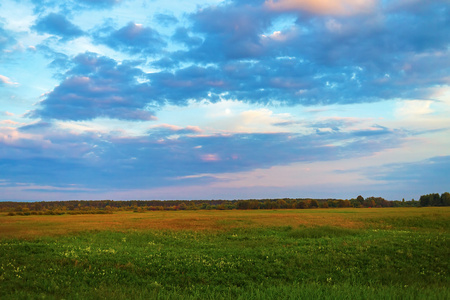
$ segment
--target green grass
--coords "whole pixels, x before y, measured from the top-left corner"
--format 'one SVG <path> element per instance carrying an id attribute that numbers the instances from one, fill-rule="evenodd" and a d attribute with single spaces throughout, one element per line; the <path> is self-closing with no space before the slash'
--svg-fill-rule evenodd
<path id="1" fill-rule="evenodd" d="M 427 211 L 414 219 L 410 216 L 382 216 L 368 220 L 365 228 L 346 228 L 327 226 L 313 226 L 245 227 L 250 220 L 239 220 L 241 227 L 219 231 L 130 230 L 126 232 L 104 231 L 91 231 L 57 237 L 42 237 L 31 240 L 15 239 L 0 239 L 0 299 L 211 299 L 450 299 L 450 227 L 445 227 L 449 220 Z"/>

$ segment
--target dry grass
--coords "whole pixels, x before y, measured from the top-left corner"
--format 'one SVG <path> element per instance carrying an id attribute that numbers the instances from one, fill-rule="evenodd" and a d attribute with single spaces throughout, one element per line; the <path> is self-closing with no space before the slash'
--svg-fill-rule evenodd
<path id="1" fill-rule="evenodd" d="M 64 235 L 78 232 L 96 230 L 96 231 L 111 230 L 117 231 L 162 229 L 177 230 L 224 230 L 239 227 L 246 227 L 250 228 L 259 227 L 284 226 L 335 226 L 349 228 L 361 228 L 366 226 L 366 222 L 375 219 L 390 217 L 419 217 L 424 214 L 437 214 L 450 217 L 450 208 L 380 208 L 366 209 L 347 208 L 343 209 L 288 210 L 247 210 L 219 211 L 161 211 L 141 213 L 125 212 L 117 212 L 113 214 L 97 215 L 48 215 L 26 216 L 6 216 L 6 214 L 0 214 L 0 238 L 21 238 L 30 239 L 43 236 L 51 236 Z"/>

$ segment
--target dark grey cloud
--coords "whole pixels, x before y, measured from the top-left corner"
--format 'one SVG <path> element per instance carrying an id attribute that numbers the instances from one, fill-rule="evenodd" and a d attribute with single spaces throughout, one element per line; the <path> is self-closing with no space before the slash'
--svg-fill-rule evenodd
<path id="1" fill-rule="evenodd" d="M 131 54 L 151 54 L 158 53 L 166 44 L 166 43 L 160 34 L 154 29 L 133 22 L 129 22 L 127 25 L 117 30 L 111 26 L 106 26 L 96 31 L 93 35 L 96 42 L 104 44 L 118 51 L 122 51 Z"/>
<path id="2" fill-rule="evenodd" d="M 193 23 L 192 31 L 205 37 L 203 43 L 186 54 L 186 59 L 189 59 L 201 62 L 218 61 L 233 59 L 242 59 L 260 57 L 267 51 L 261 41 L 260 36 L 271 23 L 270 15 L 263 9 L 261 5 L 254 5 L 245 2 L 241 4 L 228 1 L 225 5 L 213 6 L 200 10 L 190 16 Z"/>
<path id="3" fill-rule="evenodd" d="M 147 109 L 152 98 L 153 90 L 147 83 L 140 83 L 139 79 L 144 73 L 137 68 L 135 62 L 125 61 L 119 64 L 111 58 L 101 57 L 92 53 L 79 54 L 73 61 L 74 67 L 66 73 L 66 77 L 40 104 L 40 108 L 30 112 L 28 116 L 46 119 L 75 120 L 89 120 L 98 117 L 105 117 L 132 120 L 154 120 L 154 114 Z"/>
<path id="4" fill-rule="evenodd" d="M 39 122 L 34 123 L 26 125 L 19 127 L 19 130 L 25 132 L 40 132 L 41 130 L 45 130 L 53 126 L 53 124 L 52 123 L 39 121 Z"/>
<path id="5" fill-rule="evenodd" d="M 174 68 L 178 67 L 180 63 L 179 61 L 174 59 L 170 57 L 164 57 L 162 58 L 151 62 L 150 65 L 156 68 L 158 68 L 167 71 Z"/>
<path id="6" fill-rule="evenodd" d="M 356 124 L 360 122 L 361 121 L 355 118 L 330 118 L 325 120 L 319 121 L 315 121 L 309 124 L 305 124 L 303 125 L 320 131 L 321 130 L 325 130 L 340 131 Z M 291 125 L 293 124 L 285 123 L 280 123 L 282 124 L 276 124 L 276 125 L 280 126 L 284 126 Z"/>
<path id="7" fill-rule="evenodd" d="M 173 41 L 184 44 L 189 47 L 199 46 L 202 42 L 202 41 L 201 37 L 191 36 L 187 28 L 179 27 L 173 35 L 172 38 Z"/>
<path id="8" fill-rule="evenodd" d="M 196 100 L 207 99 L 213 102 L 220 100 L 218 95 L 229 90 L 229 87 L 215 67 L 209 67 L 205 68 L 194 65 L 183 69 L 180 69 L 175 72 L 162 72 L 149 74 L 147 75 L 152 85 L 157 91 L 155 94 L 155 98 L 159 103 L 163 103 L 167 102 L 179 105 L 185 105 L 191 99 Z"/>
<path id="9" fill-rule="evenodd" d="M 199 129 L 191 128 L 172 128 L 168 126 L 151 129 L 147 136 L 131 137 L 119 137 L 98 132 L 76 134 L 60 128 L 43 123 L 36 123 L 19 129 L 29 135 L 8 142 L 8 147 L 2 147 L 0 167 L 3 171 L 2 179 L 12 182 L 22 182 L 32 184 L 68 187 L 111 189 L 144 188 L 188 184 L 199 184 L 205 181 L 215 180 L 213 174 L 226 172 L 238 172 L 289 164 L 293 162 L 311 162 L 368 156 L 387 148 L 398 147 L 404 136 L 403 132 L 392 130 L 390 134 L 371 136 L 355 135 L 351 132 L 331 132 L 325 135 L 312 134 L 306 135 L 281 133 L 214 135 L 209 136 L 197 135 Z M 40 126 L 39 135 L 34 138 L 29 136 Z M 206 178 L 201 177 L 202 173 L 213 175 Z M 5 142 L 0 139 L 0 147 Z M 174 133 L 179 138 L 173 138 Z"/>
<path id="10" fill-rule="evenodd" d="M 183 105 L 188 101 L 205 99 L 214 102 L 224 99 L 237 99 L 253 103 L 262 103 L 266 104 L 279 103 L 290 105 L 300 104 L 305 105 L 341 103 L 353 103 L 363 101 L 374 101 L 385 92 L 376 85 L 371 87 L 360 87 L 352 77 L 352 70 L 329 70 L 327 74 L 325 69 L 318 75 L 321 70 L 308 63 L 290 58 L 271 59 L 267 58 L 264 63 L 254 62 L 227 62 L 214 66 L 203 67 L 195 65 L 170 71 L 148 74 L 153 87 L 159 92 L 154 96 L 162 103 L 167 102 Z M 167 61 L 167 66 L 170 66 L 171 59 Z M 374 92 L 366 93 L 369 88 Z"/>
<path id="11" fill-rule="evenodd" d="M 190 126 L 183 128 L 178 127 L 169 125 L 161 125 L 155 127 L 148 131 L 148 134 L 155 138 L 157 137 L 164 138 L 168 136 L 175 135 L 197 134 L 201 132 L 201 131 L 198 127 Z"/>
<path id="12" fill-rule="evenodd" d="M 320 105 L 371 102 L 389 99 L 426 99 L 430 97 L 430 87 L 447 84 L 450 65 L 449 5 L 444 2 L 420 2 L 423 9 L 419 11 L 411 4 L 405 10 L 383 4 L 372 13 L 348 16 L 326 16 L 300 12 L 272 11 L 265 9 L 262 1 L 230 1 L 219 5 L 204 8 L 188 16 L 191 27 L 178 27 L 170 39 L 187 47 L 171 53 L 164 51 L 166 45 L 165 38 L 151 28 L 131 22 L 119 29 L 112 25 L 105 25 L 91 33 L 95 40 L 116 50 L 139 56 L 145 60 L 150 56 L 157 60 L 145 63 L 161 71 L 146 74 L 129 62 L 119 63 L 105 57 L 98 57 L 95 64 L 86 64 L 77 60 L 71 61 L 61 56 L 53 61 L 53 65 L 65 68 L 72 68 L 32 115 L 39 117 L 79 120 L 91 119 L 99 116 L 126 119 L 150 119 L 152 115 L 146 109 L 155 110 L 167 104 L 185 105 L 191 101 L 203 101 L 216 102 L 222 99 L 236 99 L 250 103 L 296 105 Z M 279 20 L 288 17 L 291 22 L 278 28 Z M 169 15 L 156 15 L 162 20 L 171 19 Z M 371 134 L 381 134 L 378 129 Z"/>
<path id="13" fill-rule="evenodd" d="M 408 4 L 409 9 L 393 9 L 387 4 L 383 4 L 372 13 L 350 16 L 328 16 L 282 11 L 269 11 L 263 8 L 262 1 L 232 1 L 216 6 L 208 7 L 190 15 L 192 26 L 188 28 L 179 28 L 173 36 L 174 40 L 185 44 L 190 50 L 176 52 L 164 59 L 163 62 L 179 61 L 202 65 L 215 64 L 215 77 L 230 83 L 229 98 L 237 98 L 245 101 L 269 103 L 275 99 L 283 103 L 308 105 L 315 104 L 367 102 L 396 98 L 429 98 L 429 87 L 448 83 L 447 75 L 450 68 L 450 37 L 448 30 L 450 23 L 450 15 L 448 1 L 422 1 L 413 8 Z M 280 18 L 287 18 L 297 14 L 297 21 L 279 28 L 273 27 Z M 230 74 L 229 66 L 240 66 L 244 74 Z M 242 77 L 241 85 L 237 84 L 237 76 Z M 206 85 L 203 94 L 207 94 L 210 87 Z M 171 64 L 158 64 L 163 67 Z M 191 90 L 186 87 L 188 96 Z M 277 34 L 272 30 L 280 30 Z"/>
<path id="14" fill-rule="evenodd" d="M 46 33 L 56 35 L 66 40 L 68 40 L 82 36 L 84 33 L 80 28 L 69 21 L 64 15 L 55 13 L 51 13 L 47 15 L 38 19 L 32 29 L 36 30 L 39 33 Z"/>
<path id="15" fill-rule="evenodd" d="M 373 136 L 391 134 L 392 132 L 392 130 L 386 127 L 378 125 L 375 124 L 372 128 L 368 129 L 358 130 L 356 130 L 352 133 L 356 136 L 362 136 L 369 137 Z"/>

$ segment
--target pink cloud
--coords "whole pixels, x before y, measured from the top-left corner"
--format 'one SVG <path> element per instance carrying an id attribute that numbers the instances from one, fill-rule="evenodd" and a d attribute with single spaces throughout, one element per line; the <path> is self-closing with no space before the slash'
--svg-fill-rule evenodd
<path id="1" fill-rule="evenodd" d="M 199 133 L 203 131 L 197 126 L 191 126 L 189 125 L 183 128 L 183 127 L 178 126 L 170 124 L 160 124 L 162 125 L 158 125 L 151 127 L 154 128 L 160 128 L 169 130 L 174 132 L 183 133 Z"/>
<path id="2" fill-rule="evenodd" d="M 16 85 L 19 83 L 11 81 L 11 79 L 3 75 L 0 75 L 0 82 L 8 85 Z"/>
<path id="3" fill-rule="evenodd" d="M 206 155 L 202 155 L 201 158 L 204 161 L 211 162 L 216 161 L 220 161 L 220 157 L 216 154 L 204 154 Z"/>
<path id="4" fill-rule="evenodd" d="M 372 11 L 375 5 L 376 0 L 266 0 L 265 5 L 269 10 L 278 11 L 294 11 L 301 10 L 316 14 L 348 15 L 363 13 L 366 13 Z"/>
<path id="5" fill-rule="evenodd" d="M 8 116 L 14 116 L 14 113 L 13 113 L 6 111 L 2 111 L 4 112 L 0 112 L 0 117 L 1 115 Z"/>
<path id="6" fill-rule="evenodd" d="M 16 125 L 20 123 L 17 122 L 12 120 L 2 120 L 1 122 L 0 120 L 0 124 L 12 125 Z"/>

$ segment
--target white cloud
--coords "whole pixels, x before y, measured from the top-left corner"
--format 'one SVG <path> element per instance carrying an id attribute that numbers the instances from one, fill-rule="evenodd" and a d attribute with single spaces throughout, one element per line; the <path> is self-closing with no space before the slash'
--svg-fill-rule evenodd
<path id="1" fill-rule="evenodd" d="M 400 118 L 408 118 L 421 116 L 426 115 L 433 113 L 433 108 L 432 110 L 431 106 L 434 102 L 430 100 L 406 100 L 408 101 L 403 101 L 397 104 L 396 113 Z"/>
<path id="2" fill-rule="evenodd" d="M 0 74 L 0 82 L 4 84 L 11 85 L 18 85 L 18 83 L 17 82 L 13 82 L 11 79 L 5 76 Z"/>
<path id="3" fill-rule="evenodd" d="M 288 113 L 282 113 L 276 114 L 272 111 L 266 108 L 255 108 L 257 109 L 246 110 L 234 113 L 229 113 L 225 114 L 220 118 L 215 119 L 210 122 L 209 126 L 216 129 L 216 130 L 230 132 L 253 133 L 262 133 L 286 131 L 288 129 L 277 126 L 273 124 L 282 123 L 288 121 L 293 117 Z"/>

